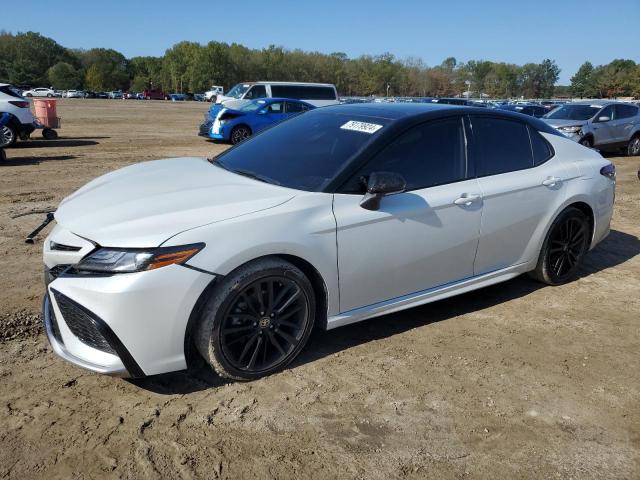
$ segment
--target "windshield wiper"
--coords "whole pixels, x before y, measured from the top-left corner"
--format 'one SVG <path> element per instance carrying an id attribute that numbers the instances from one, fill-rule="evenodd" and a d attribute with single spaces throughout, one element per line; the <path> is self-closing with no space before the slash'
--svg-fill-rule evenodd
<path id="1" fill-rule="evenodd" d="M 241 169 L 234 170 L 229 170 L 234 173 L 256 180 L 266 183 L 280 185 L 280 183 L 270 178 L 264 176 L 255 172 L 250 171 Z"/>

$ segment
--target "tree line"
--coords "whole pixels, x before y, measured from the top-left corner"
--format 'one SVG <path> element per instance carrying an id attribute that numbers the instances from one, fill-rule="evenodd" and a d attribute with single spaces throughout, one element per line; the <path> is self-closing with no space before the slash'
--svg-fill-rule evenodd
<path id="1" fill-rule="evenodd" d="M 287 49 L 273 45 L 263 49 L 251 49 L 236 43 L 229 44 L 213 41 L 205 45 L 186 41 L 175 44 L 160 57 L 142 56 L 128 59 L 118 51 L 104 48 L 68 49 L 51 39 L 34 32 L 16 33 L 0 32 L 0 81 L 16 85 L 49 86 L 61 90 L 82 88 L 95 91 L 160 89 L 169 92 L 203 92 L 213 85 L 221 85 L 227 88 L 242 81 L 259 80 L 305 81 L 334 83 L 341 95 L 354 96 L 386 95 L 405 96 L 451 96 L 469 92 L 471 96 L 487 95 L 497 98 L 546 98 L 554 95 L 560 71 L 554 60 L 545 59 L 539 63 L 516 64 L 479 60 L 459 62 L 451 56 L 438 65 L 429 67 L 419 58 L 400 59 L 389 53 L 351 58 L 340 52 L 328 54 Z M 586 62 L 572 79 L 570 93 L 576 96 L 607 96 L 640 95 L 640 66 L 631 60 L 615 60 L 608 65 L 596 67 Z"/>

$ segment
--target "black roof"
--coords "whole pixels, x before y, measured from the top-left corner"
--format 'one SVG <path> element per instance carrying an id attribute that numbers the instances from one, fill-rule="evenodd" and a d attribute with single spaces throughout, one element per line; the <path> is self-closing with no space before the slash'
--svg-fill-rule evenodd
<path id="1" fill-rule="evenodd" d="M 404 127 L 421 122 L 454 115 L 479 115 L 506 118 L 526 123 L 538 131 L 561 136 L 558 131 L 542 120 L 524 114 L 502 109 L 490 109 L 483 107 L 476 107 L 460 105 L 429 103 L 363 103 L 359 104 L 344 104 L 317 108 L 314 112 L 344 115 L 352 115 L 360 117 L 383 118 L 389 121 L 388 129 L 392 126 Z"/>

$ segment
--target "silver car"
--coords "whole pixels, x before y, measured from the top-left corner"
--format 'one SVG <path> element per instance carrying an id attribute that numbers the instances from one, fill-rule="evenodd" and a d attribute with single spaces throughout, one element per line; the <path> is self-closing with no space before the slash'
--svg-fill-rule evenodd
<path id="1" fill-rule="evenodd" d="M 568 137 L 585 146 L 605 151 L 617 151 L 623 149 L 627 155 L 633 156 L 640 155 L 640 108 L 634 104 L 620 102 L 600 100 L 574 102 L 560 106 L 549 113 L 543 118 L 546 122 Z"/>

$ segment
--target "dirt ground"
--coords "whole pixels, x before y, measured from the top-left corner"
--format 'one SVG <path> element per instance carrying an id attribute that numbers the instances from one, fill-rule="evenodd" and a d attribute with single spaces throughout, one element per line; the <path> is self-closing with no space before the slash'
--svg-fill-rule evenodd
<path id="1" fill-rule="evenodd" d="M 23 238 L 41 221 L 42 215 L 10 217 L 33 210 L 54 208 L 61 199 L 95 176 L 134 162 L 173 156 L 211 155 L 223 148 L 194 135 L 207 104 L 68 99 L 58 102 L 63 123 L 58 141 L 32 140 L 7 151 L 9 159 L 0 168 L 0 478 L 231 478 L 379 478 L 640 478 L 640 183 L 636 177 L 640 158 L 614 158 L 619 180 L 612 234 L 588 256 L 578 281 L 558 288 L 544 287 L 525 277 L 459 297 L 328 332 L 317 332 L 299 359 L 285 372 L 251 383 L 225 383 L 205 368 L 131 382 L 86 372 L 54 356 L 38 325 L 42 292 L 41 237 L 35 245 L 26 245 Z"/>

